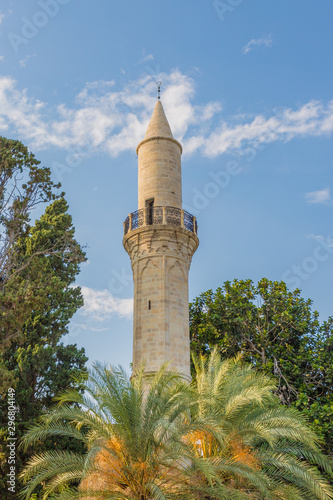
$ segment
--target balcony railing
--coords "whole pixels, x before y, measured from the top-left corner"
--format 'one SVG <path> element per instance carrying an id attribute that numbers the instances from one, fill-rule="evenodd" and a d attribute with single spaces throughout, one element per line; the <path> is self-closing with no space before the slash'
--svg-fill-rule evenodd
<path id="1" fill-rule="evenodd" d="M 124 232 L 125 236 L 128 232 L 140 227 L 152 225 L 169 225 L 182 227 L 196 234 L 197 234 L 197 223 L 196 218 L 186 211 L 175 207 L 168 207 L 154 206 L 152 207 L 148 207 L 141 209 L 129 214 L 124 223 Z"/>

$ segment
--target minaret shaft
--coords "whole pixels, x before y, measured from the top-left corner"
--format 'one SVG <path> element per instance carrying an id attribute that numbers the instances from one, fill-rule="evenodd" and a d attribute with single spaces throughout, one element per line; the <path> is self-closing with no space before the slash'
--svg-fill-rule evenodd
<path id="1" fill-rule="evenodd" d="M 154 199 L 154 206 L 168 206 L 182 208 L 181 160 L 181 151 L 177 142 L 173 139 L 168 140 L 161 138 L 144 140 L 138 149 L 138 209 L 145 208 L 147 200 Z"/>
<path id="2" fill-rule="evenodd" d="M 125 223 L 125 233 L 123 244 L 131 259 L 134 284 L 133 366 L 133 372 L 144 361 L 146 374 L 155 372 L 166 362 L 170 362 L 170 367 L 179 370 L 185 379 L 190 380 L 189 312 L 188 307 L 188 274 L 192 257 L 198 245 L 195 218 L 182 209 L 181 166 L 181 146 L 173 137 L 161 103 L 159 100 L 156 105 L 144 139 L 137 148 L 139 168 L 138 193 L 139 202 L 138 211 L 130 214 Z"/>

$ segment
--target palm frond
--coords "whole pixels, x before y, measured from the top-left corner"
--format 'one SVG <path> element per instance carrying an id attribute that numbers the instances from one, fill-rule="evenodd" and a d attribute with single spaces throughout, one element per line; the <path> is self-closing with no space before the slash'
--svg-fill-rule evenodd
<path id="1" fill-rule="evenodd" d="M 87 499 L 137 500 L 142 498 L 154 500 L 197 500 L 201 498 L 224 500 L 316 500 L 333 500 L 333 491 L 318 469 L 332 475 L 332 462 L 320 452 L 320 441 L 297 411 L 282 407 L 274 394 L 275 384 L 265 375 L 257 373 L 251 365 L 242 363 L 240 356 L 222 362 L 216 348 L 209 357 L 192 357 L 197 375 L 190 385 L 165 363 L 156 374 L 146 379 L 144 365 L 139 368 L 131 380 L 121 367 L 107 367 L 97 363 L 90 372 L 85 384 L 85 394 L 69 390 L 59 396 L 59 405 L 43 417 L 24 437 L 21 445 L 27 448 L 52 436 L 66 436 L 85 443 L 86 451 L 81 454 L 53 450 L 33 457 L 22 472 L 26 485 L 22 494 L 26 500 L 38 485 L 44 484 L 44 497 L 52 500 Z"/>

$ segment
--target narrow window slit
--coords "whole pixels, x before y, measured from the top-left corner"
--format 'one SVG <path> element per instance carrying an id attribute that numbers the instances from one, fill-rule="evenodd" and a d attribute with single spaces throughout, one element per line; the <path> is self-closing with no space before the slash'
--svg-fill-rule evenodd
<path id="1" fill-rule="evenodd" d="M 148 303 L 148 310 L 151 310 L 151 300 L 149 300 Z"/>

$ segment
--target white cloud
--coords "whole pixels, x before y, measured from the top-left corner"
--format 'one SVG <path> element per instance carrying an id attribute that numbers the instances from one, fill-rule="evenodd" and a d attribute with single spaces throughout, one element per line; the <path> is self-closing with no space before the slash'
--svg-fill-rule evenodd
<path id="1" fill-rule="evenodd" d="M 142 64 L 144 62 L 145 62 L 149 61 L 154 60 L 154 56 L 151 54 L 147 54 L 149 55 L 146 55 L 133 66 L 136 66 Z"/>
<path id="2" fill-rule="evenodd" d="M 26 55 L 23 59 L 19 60 L 19 63 L 22 68 L 27 66 L 28 61 L 32 58 L 36 56 L 36 54 L 31 54 L 33 55 Z"/>
<path id="3" fill-rule="evenodd" d="M 15 80 L 9 77 L 0 77 L 0 134 L 5 135 L 8 130 L 35 151 L 53 146 L 73 152 L 83 148 L 91 154 L 95 152 L 106 152 L 114 158 L 124 151 L 134 151 L 144 134 L 156 100 L 155 77 L 147 76 L 138 80 L 130 82 L 118 90 L 115 81 L 100 81 L 87 83 L 77 96 L 73 104 L 69 105 L 61 103 L 54 107 L 29 96 L 26 89 L 19 89 Z M 195 83 L 193 79 L 177 70 L 168 74 L 158 75 L 163 82 L 162 99 L 174 136 L 183 143 L 185 156 L 195 153 L 208 157 L 215 157 L 227 152 L 239 152 L 254 145 L 269 143 L 275 141 L 288 141 L 295 137 L 323 136 L 331 134 L 333 130 L 333 100 L 326 105 L 317 101 L 311 101 L 295 109 L 287 108 L 276 110 L 269 116 L 259 115 L 255 116 L 237 115 L 227 121 L 222 119 L 220 102 L 212 102 L 196 105 L 193 102 L 195 95 Z"/>
<path id="4" fill-rule="evenodd" d="M 6 13 L 2 11 L 0 11 L 0 26 L 3 23 L 4 19 L 9 17 L 9 16 L 13 14 L 13 11 L 11 9 L 7 9 Z"/>
<path id="5" fill-rule="evenodd" d="M 252 144 L 256 146 L 276 141 L 288 141 L 296 137 L 301 137 L 327 135 L 333 132 L 333 100 L 326 106 L 316 101 L 312 101 L 295 110 L 287 108 L 283 109 L 269 117 L 258 115 L 251 120 L 244 123 L 246 119 L 242 118 L 240 123 L 233 125 L 224 122 L 206 137 L 202 144 L 203 154 L 209 157 L 215 157 L 226 152 L 241 150 L 244 147 Z"/>
<path id="6" fill-rule="evenodd" d="M 69 336 L 75 336 L 78 334 L 78 330 L 101 332 L 108 331 L 109 329 L 108 327 L 104 328 L 98 328 L 91 325 L 88 325 L 84 323 L 82 324 L 76 323 L 72 323 L 69 328 Z"/>
<path id="7" fill-rule="evenodd" d="M 251 51 L 255 47 L 262 46 L 268 48 L 272 46 L 272 35 L 268 35 L 258 39 L 253 39 L 246 44 L 243 48 L 242 50 L 244 54 L 246 54 Z"/>
<path id="8" fill-rule="evenodd" d="M 116 81 L 112 80 L 113 81 L 98 80 L 98 81 L 87 82 L 85 87 L 83 91 L 77 96 L 82 98 L 87 96 L 88 95 L 87 90 L 94 89 L 96 89 L 104 91 L 104 90 L 114 86 Z"/>
<path id="9" fill-rule="evenodd" d="M 330 188 L 326 188 L 326 189 L 310 192 L 305 194 L 306 201 L 311 204 L 329 204 L 332 202 L 330 192 Z"/>
<path id="10" fill-rule="evenodd" d="M 0 57 L 0 61 L 4 61 L 5 59 L 5 58 L 2 54 Z"/>
<path id="11" fill-rule="evenodd" d="M 90 261 L 88 258 L 87 260 L 81 263 L 80 265 L 81 267 L 85 267 L 90 265 Z"/>
<path id="12" fill-rule="evenodd" d="M 109 290 L 97 290 L 83 286 L 81 289 L 84 299 L 84 305 L 82 312 L 87 315 L 92 315 L 97 321 L 104 321 L 116 315 L 122 317 L 131 318 L 133 311 L 133 299 L 121 299 L 113 296 Z"/>
<path id="13" fill-rule="evenodd" d="M 44 149 L 50 146 L 55 146 L 66 149 L 89 145 L 91 150 L 100 150 L 108 153 L 112 156 L 117 156 L 123 151 L 134 150 L 144 135 L 155 103 L 155 79 L 149 75 L 137 81 L 130 82 L 121 90 L 114 90 L 114 82 L 96 82 L 88 83 L 77 96 L 73 107 L 61 103 L 54 109 L 43 103 L 28 96 L 27 90 L 18 90 L 15 80 L 9 77 L 0 77 L 0 130 L 14 129 L 19 137 L 36 150 Z M 175 136 L 181 139 L 191 125 L 209 121 L 214 113 L 221 109 L 218 104 L 210 103 L 200 106 L 194 106 L 191 102 L 194 92 L 194 81 L 177 70 L 168 75 L 163 75 L 164 90 L 163 101 Z"/>

